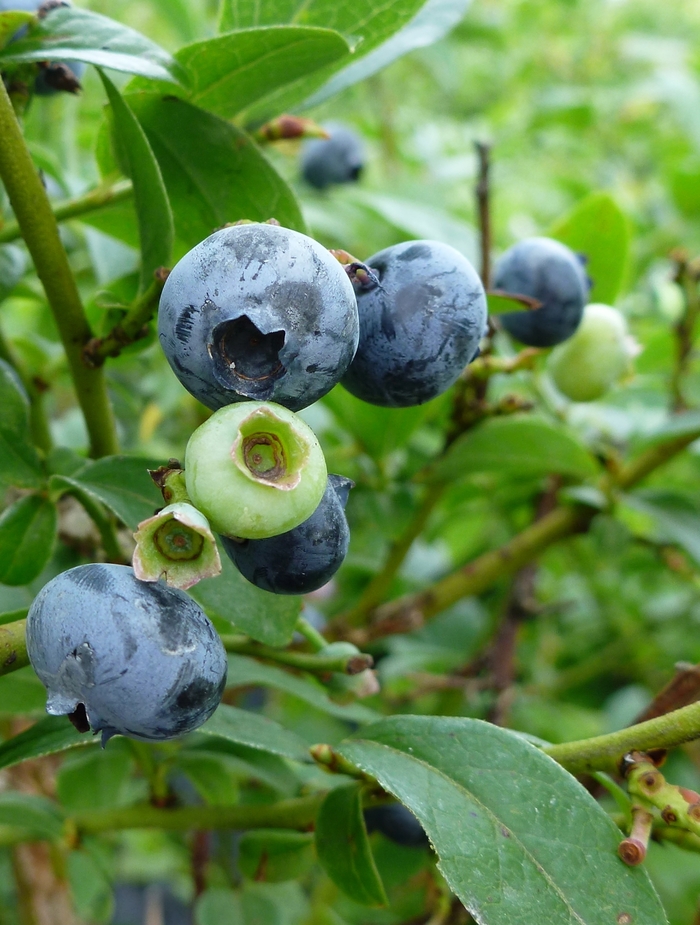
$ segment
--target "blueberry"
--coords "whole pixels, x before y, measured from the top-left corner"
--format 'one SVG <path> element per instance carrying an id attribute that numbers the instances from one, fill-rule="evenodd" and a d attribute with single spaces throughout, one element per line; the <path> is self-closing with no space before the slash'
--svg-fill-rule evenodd
<path id="1" fill-rule="evenodd" d="M 159 312 L 159 336 L 165 355 L 182 385 L 212 410 L 242 400 L 274 401 L 296 412 L 327 393 L 339 380 L 351 361 L 358 343 L 359 322 L 353 288 L 342 266 L 327 250 L 308 236 L 275 225 L 250 223 L 221 229 L 199 244 L 176 264 L 163 289 Z"/>
<path id="2" fill-rule="evenodd" d="M 246 579 L 263 590 L 279 594 L 305 594 L 318 589 L 328 582 L 342 564 L 347 552 L 349 541 L 349 532 L 344 510 L 352 483 L 349 479 L 331 474 L 328 478 L 326 490 L 318 506 L 311 516 L 296 528 L 274 537 L 258 540 L 236 540 L 222 536 L 222 543 L 227 554 Z"/>
<path id="3" fill-rule="evenodd" d="M 218 706 L 226 680 L 226 654 L 218 634 L 199 606 L 183 592 L 158 583 L 139 582 L 130 567 L 96 563 L 75 567 L 58 575 L 42 588 L 32 604 L 27 619 L 27 645 L 30 662 L 48 692 L 47 712 L 53 715 L 69 714 L 76 724 L 82 719 L 84 731 L 102 732 L 103 744 L 116 733 L 143 740 L 166 740 L 191 731 L 206 721 Z"/>
<path id="4" fill-rule="evenodd" d="M 360 138 L 351 130 L 337 123 L 330 123 L 324 126 L 330 137 L 326 139 L 312 139 L 306 142 L 302 150 L 301 161 L 301 169 L 303 177 L 309 184 L 318 189 L 324 189 L 330 185 L 355 182 L 359 179 L 364 167 L 364 147 Z"/>
<path id="5" fill-rule="evenodd" d="M 498 317 L 503 326 L 515 339 L 529 346 L 548 347 L 561 343 L 573 334 L 580 322 L 590 286 L 582 258 L 560 242 L 545 237 L 536 237 L 519 242 L 505 252 L 495 265 L 493 279 L 493 288 L 532 297 L 543 303 L 541 308 L 503 314 Z"/>
<path id="6" fill-rule="evenodd" d="M 402 407 L 421 404 L 439 395 L 454 383 L 464 368 L 475 356 L 486 329 L 487 315 L 486 297 L 479 277 L 469 261 L 451 246 L 436 241 L 418 240 L 394 245 L 368 259 L 367 264 L 379 277 L 379 285 L 356 294 L 360 321 L 360 341 L 356 355 L 342 381 L 346 389 L 359 398 L 376 405 Z"/>
<path id="7" fill-rule="evenodd" d="M 86 66 L 84 62 L 73 61 L 69 63 L 63 62 L 40 62 L 34 85 L 34 91 L 39 95 L 51 95 L 61 90 L 76 92 L 80 89 L 79 81 L 85 71 Z M 0 13 L 10 11 L 22 11 L 35 13 L 43 7 L 48 11 L 55 6 L 71 6 L 66 0 L 61 0 L 57 2 L 42 0 L 0 0 Z M 17 40 L 25 36 L 28 28 L 24 27 L 17 31 L 10 41 Z"/>
<path id="8" fill-rule="evenodd" d="M 367 832 L 379 831 L 386 837 L 397 844 L 408 847 L 420 848 L 429 846 L 429 839 L 421 825 L 415 817 L 406 807 L 399 803 L 385 805 L 369 808 L 363 811 Z"/>

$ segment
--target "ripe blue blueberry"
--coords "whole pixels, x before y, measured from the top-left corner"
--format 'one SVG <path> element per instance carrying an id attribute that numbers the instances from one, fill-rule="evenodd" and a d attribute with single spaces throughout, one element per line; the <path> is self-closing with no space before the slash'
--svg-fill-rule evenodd
<path id="1" fill-rule="evenodd" d="M 527 295 L 542 302 L 542 308 L 502 314 L 499 319 L 505 329 L 516 339 L 527 346 L 550 347 L 562 342 L 572 335 L 580 323 L 590 286 L 582 258 L 560 242 L 545 237 L 536 237 L 521 241 L 505 252 L 494 267 L 493 288 L 508 292 Z"/>
<path id="2" fill-rule="evenodd" d="M 39 591 L 27 616 L 27 648 L 31 664 L 48 691 L 47 712 L 53 715 L 69 715 L 83 730 L 101 731 L 103 744 L 116 733 L 143 740 L 165 740 L 190 732 L 206 721 L 218 706 L 225 685 L 227 664 L 225 650 L 213 626 L 198 605 L 184 593 L 159 583 L 140 582 L 128 566 L 96 563 L 75 567 L 58 575 Z"/>
<path id="3" fill-rule="evenodd" d="M 40 62 L 34 85 L 34 92 L 39 95 L 52 95 L 61 90 L 76 93 L 80 88 L 79 81 L 85 70 L 86 65 L 82 62 L 74 61 L 69 63 L 63 62 Z M 34 13 L 41 11 L 49 12 L 52 8 L 72 5 L 66 0 L 0 0 L 0 13 L 11 11 L 21 11 Z M 25 36 L 28 28 L 22 27 L 9 41 L 17 40 Z"/>
<path id="4" fill-rule="evenodd" d="M 464 368 L 477 354 L 480 340 L 486 331 L 487 313 L 486 295 L 478 275 L 468 260 L 451 246 L 436 241 L 418 240 L 394 245 L 369 258 L 366 263 L 377 275 L 380 284 L 358 289 L 357 300 L 360 322 L 360 341 L 356 355 L 342 381 L 345 388 L 360 399 L 378 405 L 396 407 L 419 405 L 439 395 L 454 383 Z"/>
<path id="5" fill-rule="evenodd" d="M 408 847 L 420 848 L 429 846 L 429 840 L 423 828 L 416 818 L 406 807 L 399 803 L 367 808 L 364 812 L 364 816 L 367 832 L 379 831 L 386 837 L 397 844 Z"/>
<path id="6" fill-rule="evenodd" d="M 338 569 L 346 556 L 349 543 L 349 532 L 344 510 L 353 482 L 341 476 L 330 474 L 328 478 L 326 490 L 317 508 L 309 518 L 292 530 L 266 539 L 244 541 L 221 536 L 225 551 L 246 579 L 264 590 L 279 594 L 304 594 L 316 590 L 328 582 Z"/>
<path id="7" fill-rule="evenodd" d="M 327 250 L 308 236 L 275 225 L 250 223 L 221 229 L 199 244 L 175 265 L 162 292 L 159 313 L 159 338 L 166 356 L 178 379 L 196 398 L 213 410 L 243 400 L 273 401 L 296 412 L 317 400 L 338 382 L 353 358 L 360 333 L 354 290 L 342 266 Z"/>
<path id="8" fill-rule="evenodd" d="M 348 128 L 338 123 L 330 123 L 324 126 L 330 137 L 326 139 L 312 139 L 306 142 L 302 150 L 301 159 L 301 168 L 303 177 L 309 184 L 318 189 L 324 189 L 330 185 L 356 182 L 362 173 L 365 159 L 364 146 L 357 134 Z"/>

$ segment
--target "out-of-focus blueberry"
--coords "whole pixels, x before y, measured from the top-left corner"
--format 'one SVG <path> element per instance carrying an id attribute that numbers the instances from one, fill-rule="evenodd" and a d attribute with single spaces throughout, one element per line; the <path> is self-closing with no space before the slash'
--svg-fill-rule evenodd
<path id="1" fill-rule="evenodd" d="M 35 81 L 34 90 L 38 95 L 51 95 L 61 90 L 76 92 L 80 89 L 79 81 L 85 71 L 86 66 L 84 62 L 73 61 L 71 62 L 41 62 Z M 15 11 L 36 12 L 45 4 L 47 0 L 0 0 L 0 12 Z M 9 41 L 14 41 L 23 38 L 27 31 L 27 27 L 22 27 Z M 62 0 L 55 6 L 68 6 L 72 5 L 66 0 Z"/>
<path id="2" fill-rule="evenodd" d="M 560 242 L 544 237 L 537 237 L 521 241 L 505 252 L 495 265 L 493 277 L 493 288 L 532 297 L 542 302 L 542 308 L 502 314 L 499 319 L 503 326 L 515 339 L 529 346 L 550 347 L 562 342 L 572 335 L 579 325 L 590 287 L 590 283 L 582 258 Z"/>
<path id="3" fill-rule="evenodd" d="M 372 807 L 364 810 L 365 824 L 368 832 L 378 831 L 397 844 L 409 847 L 421 848 L 429 846 L 429 840 L 424 830 L 418 820 L 406 807 L 399 803 L 395 803 L 382 806 Z"/>
<path id="4" fill-rule="evenodd" d="M 403 407 L 422 404 L 442 393 L 454 383 L 466 365 L 474 359 L 487 326 L 487 306 L 485 293 L 478 275 L 468 260 L 451 246 L 436 241 L 419 240 L 393 245 L 370 258 L 365 262 L 379 276 L 379 286 L 356 293 L 360 322 L 360 341 L 356 355 L 342 381 L 343 386 L 360 399 L 380 406 Z"/>
<path id="5" fill-rule="evenodd" d="M 299 526 L 287 532 L 265 539 L 243 541 L 221 536 L 225 551 L 246 579 L 264 590 L 279 594 L 304 594 L 316 590 L 328 582 L 338 569 L 346 556 L 349 543 L 349 532 L 344 510 L 353 481 L 331 473 L 328 477 L 327 487 L 319 505 L 311 516 Z"/>
<path id="6" fill-rule="evenodd" d="M 354 290 L 342 266 L 325 248 L 307 236 L 279 226 L 267 224 L 246 224 L 222 229 L 200 243 L 175 265 L 162 292 L 159 313 L 159 338 L 166 356 L 178 379 L 196 398 L 213 410 L 243 400 L 274 401 L 296 412 L 317 400 L 337 383 L 354 357 L 360 331 Z"/>
<path id="7" fill-rule="evenodd" d="M 158 583 L 138 581 L 130 567 L 95 563 L 76 567 L 58 575 L 39 591 L 27 616 L 27 648 L 31 664 L 48 691 L 47 712 L 53 715 L 74 715 L 95 732 L 101 731 L 103 744 L 116 733 L 144 740 L 165 740 L 190 732 L 206 721 L 218 706 L 226 679 L 226 654 L 217 632 L 199 606 L 183 592 Z"/>
<path id="8" fill-rule="evenodd" d="M 364 167 L 365 157 L 363 142 L 355 132 L 339 123 L 329 123 L 323 126 L 330 136 L 326 139 L 310 139 L 303 146 L 301 156 L 301 169 L 304 179 L 315 188 L 322 189 L 334 184 L 342 184 L 358 181 Z"/>

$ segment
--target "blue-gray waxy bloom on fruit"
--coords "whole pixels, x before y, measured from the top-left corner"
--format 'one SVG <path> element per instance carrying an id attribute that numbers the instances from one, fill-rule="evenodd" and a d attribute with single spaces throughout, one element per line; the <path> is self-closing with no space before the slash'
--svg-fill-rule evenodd
<path id="1" fill-rule="evenodd" d="M 48 692 L 47 712 L 54 715 L 72 715 L 78 725 L 86 722 L 93 732 L 101 731 L 103 744 L 115 733 L 143 740 L 167 740 L 192 731 L 206 721 L 218 706 L 225 685 L 227 664 L 225 651 L 218 634 L 200 607 L 182 591 L 157 583 L 139 581 L 129 566 L 95 563 L 79 566 L 59 574 L 41 589 L 30 608 L 27 620 L 27 645 L 30 662 Z"/>
<path id="2" fill-rule="evenodd" d="M 364 167 L 365 157 L 363 142 L 354 131 L 338 123 L 329 123 L 323 126 L 330 136 L 326 139 L 311 139 L 304 144 L 301 155 L 301 169 L 304 180 L 319 190 L 335 184 L 351 183 L 358 181 Z"/>
<path id="3" fill-rule="evenodd" d="M 201 242 L 180 260 L 169 275 L 160 300 L 158 326 L 161 345 L 170 364 L 183 386 L 212 410 L 243 400 L 273 401 L 296 412 L 317 400 L 336 384 L 349 365 L 357 347 L 359 327 L 354 290 L 343 267 L 326 249 L 306 235 L 275 225 L 252 223 L 224 228 Z"/>
<path id="4" fill-rule="evenodd" d="M 326 489 L 319 505 L 309 518 L 293 529 L 277 536 L 258 540 L 241 540 L 222 537 L 222 544 L 229 557 L 247 580 L 264 590 L 280 594 L 306 594 L 318 589 L 328 582 L 341 565 L 347 553 L 350 535 L 344 510 L 353 481 L 332 473 L 328 478 Z"/>
<path id="5" fill-rule="evenodd" d="M 536 347 L 550 347 L 562 342 L 573 335 L 579 325 L 588 296 L 590 283 L 585 270 L 583 258 L 558 241 L 542 236 L 521 241 L 506 251 L 496 263 L 493 276 L 493 288 L 511 293 L 525 295 L 536 299 L 543 304 L 539 309 L 514 312 L 499 315 L 499 321 L 512 336 L 523 344 Z"/>
<path id="6" fill-rule="evenodd" d="M 422 404 L 442 393 L 454 383 L 464 368 L 478 353 L 479 342 L 486 330 L 487 314 L 486 296 L 478 275 L 468 260 L 451 246 L 436 241 L 418 240 L 394 245 L 369 258 L 366 263 L 377 275 L 380 284 L 358 292 L 357 301 L 360 320 L 360 341 L 356 355 L 342 381 L 343 386 L 360 399 L 380 406 L 403 407 Z"/>

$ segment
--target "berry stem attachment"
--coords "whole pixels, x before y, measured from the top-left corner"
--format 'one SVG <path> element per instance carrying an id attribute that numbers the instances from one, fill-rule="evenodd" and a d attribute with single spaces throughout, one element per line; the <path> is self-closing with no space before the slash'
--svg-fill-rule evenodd
<path id="1" fill-rule="evenodd" d="M 654 816 L 640 805 L 634 805 L 631 810 L 633 822 L 629 836 L 622 841 L 618 848 L 618 853 L 622 861 L 629 866 L 637 866 L 643 862 L 646 856 L 648 843 L 651 835 Z"/>
<path id="2" fill-rule="evenodd" d="M 118 450 L 115 421 L 102 370 L 88 369 L 83 361 L 82 350 L 92 335 L 69 262 L 59 236 L 57 223 L 42 183 L 28 150 L 6 89 L 3 84 L 0 88 L 0 176 L 42 284 L 62 341 L 79 403 L 83 413 L 90 441 L 90 452 L 93 457 L 116 454 Z"/>
<path id="3" fill-rule="evenodd" d="M 304 617 L 300 616 L 297 620 L 296 627 L 296 631 L 305 638 L 310 645 L 313 651 L 317 652 L 326 647 L 328 643 L 321 633 L 312 626 Z"/>

